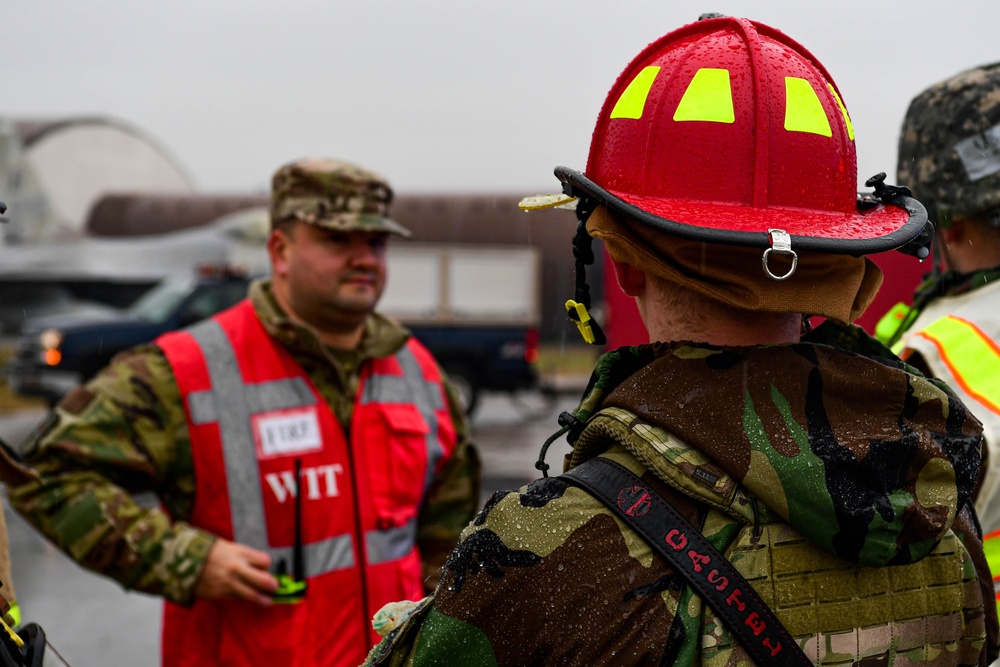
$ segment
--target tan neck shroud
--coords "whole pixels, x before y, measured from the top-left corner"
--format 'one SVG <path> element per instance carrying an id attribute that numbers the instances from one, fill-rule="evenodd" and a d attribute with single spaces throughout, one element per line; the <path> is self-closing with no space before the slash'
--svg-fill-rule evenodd
<path id="1" fill-rule="evenodd" d="M 842 324 L 853 322 L 870 304 L 882 283 L 882 272 L 874 262 L 865 257 L 796 251 L 798 255 L 798 265 L 793 275 L 785 281 L 774 280 L 765 273 L 762 266 L 763 249 L 731 246 L 683 239 L 650 229 L 640 224 L 630 224 L 603 205 L 596 208 L 587 221 L 587 230 L 594 238 L 600 238 L 613 258 L 735 308 L 744 310 L 824 316 Z M 791 263 L 786 257 L 772 253 L 769 263 L 776 274 L 782 274 Z"/>

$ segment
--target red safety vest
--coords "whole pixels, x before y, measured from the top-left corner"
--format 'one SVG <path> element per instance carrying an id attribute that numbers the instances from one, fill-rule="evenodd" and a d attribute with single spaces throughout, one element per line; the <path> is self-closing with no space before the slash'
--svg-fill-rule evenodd
<path id="1" fill-rule="evenodd" d="M 371 616 L 387 602 L 423 597 L 420 557 L 415 545 L 417 514 L 437 468 L 453 453 L 456 438 L 440 374 L 429 352 L 413 339 L 392 357 L 364 362 L 349 438 L 303 369 L 284 348 L 265 332 L 248 300 L 231 309 L 185 331 L 167 334 L 158 339 L 177 381 L 188 419 L 196 484 L 191 524 L 217 535 L 270 553 L 274 563 L 284 560 L 291 574 L 296 487 L 301 490 L 302 531 L 307 592 L 303 601 L 264 609 L 245 602 L 198 600 L 189 608 L 166 602 L 163 629 L 163 665 L 178 665 L 357 666 L 379 638 L 371 629 Z M 298 487 L 294 475 L 296 459 L 301 464 Z"/>

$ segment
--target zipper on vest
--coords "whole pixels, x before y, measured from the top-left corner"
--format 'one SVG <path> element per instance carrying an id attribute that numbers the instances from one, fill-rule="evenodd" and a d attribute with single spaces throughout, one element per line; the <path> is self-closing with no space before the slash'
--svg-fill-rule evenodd
<path id="1" fill-rule="evenodd" d="M 344 430 L 351 482 L 354 505 L 355 542 L 357 548 L 359 563 L 359 572 L 361 588 L 362 622 L 362 637 L 366 653 L 369 648 L 370 623 L 372 615 L 369 605 L 369 598 L 367 582 L 368 566 L 366 545 L 362 523 L 359 490 L 357 480 L 357 469 L 354 458 L 354 444 L 350 427 L 346 426 Z"/>

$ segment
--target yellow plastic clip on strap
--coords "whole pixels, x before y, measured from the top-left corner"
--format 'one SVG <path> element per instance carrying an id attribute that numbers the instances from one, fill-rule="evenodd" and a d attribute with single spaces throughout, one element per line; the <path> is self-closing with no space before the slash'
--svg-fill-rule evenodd
<path id="1" fill-rule="evenodd" d="M 6 622 L 0 619 L 0 625 L 2 625 L 2 628 L 7 634 L 10 638 L 19 648 L 24 646 L 23 640 L 16 634 Z"/>
<path id="2" fill-rule="evenodd" d="M 7 615 L 3 620 L 12 628 L 16 628 L 21 625 L 21 611 L 17 602 L 10 603 L 10 606 Z"/>
<path id="3" fill-rule="evenodd" d="M 590 316 L 585 305 L 574 300 L 568 300 L 565 304 L 569 316 L 576 324 L 584 340 L 589 344 L 595 344 L 596 338 L 591 323 L 592 318 Z"/>

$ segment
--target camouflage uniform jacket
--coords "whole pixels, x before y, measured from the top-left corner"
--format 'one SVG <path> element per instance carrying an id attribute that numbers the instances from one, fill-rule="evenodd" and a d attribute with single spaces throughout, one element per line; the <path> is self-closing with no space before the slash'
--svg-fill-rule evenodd
<path id="1" fill-rule="evenodd" d="M 684 514 L 741 571 L 815 663 L 844 665 L 981 664 L 996 655 L 996 615 L 982 604 L 992 591 L 968 502 L 979 464 L 980 426 L 943 386 L 916 374 L 859 329 L 822 326 L 804 343 L 767 347 L 719 348 L 678 343 L 622 348 L 601 358 L 576 417 L 581 421 L 567 468 L 595 456 L 609 457 L 632 470 Z M 518 491 L 496 493 L 465 532 L 448 562 L 437 590 L 369 654 L 369 665 L 452 664 L 511 667 L 542 665 L 748 665 L 747 653 L 682 579 L 599 501 L 558 477 L 537 480 Z"/>
<path id="2" fill-rule="evenodd" d="M 14 507 L 49 538 L 83 566 L 116 579 L 126 588 L 159 595 L 185 605 L 193 601 L 193 589 L 215 537 L 184 522 L 193 510 L 195 483 L 187 421 L 173 374 L 161 350 L 152 344 L 122 353 L 92 381 L 70 393 L 26 445 L 25 459 L 41 476 L 8 489 Z M 358 353 L 335 353 L 323 345 L 312 330 L 288 319 L 270 295 L 270 284 L 265 281 L 252 284 L 249 297 L 264 327 L 292 353 L 330 405 L 341 424 L 349 424 L 359 380 L 359 369 L 365 359 L 388 356 L 400 348 L 409 336 L 403 328 L 376 314 L 369 318 Z M 453 458 L 439 473 L 418 518 L 417 544 L 423 557 L 425 580 L 432 590 L 442 565 L 479 504 L 480 482 L 479 460 L 454 393 L 449 387 L 451 409 L 459 439 Z M 153 491 L 167 511 L 138 504 L 131 494 Z"/>

